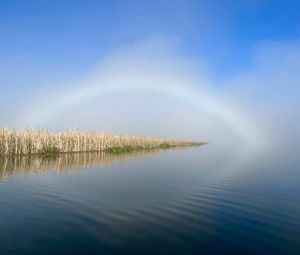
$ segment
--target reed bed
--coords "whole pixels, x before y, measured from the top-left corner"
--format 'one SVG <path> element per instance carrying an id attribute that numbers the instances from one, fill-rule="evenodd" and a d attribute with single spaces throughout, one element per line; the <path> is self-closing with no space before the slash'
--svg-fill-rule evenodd
<path id="1" fill-rule="evenodd" d="M 18 131 L 11 129 L 0 129 L 0 156 L 24 155 L 37 154 L 80 152 L 110 151 L 113 152 L 126 152 L 138 149 L 149 149 L 160 148 L 165 149 L 171 147 L 190 146 L 200 145 L 204 143 L 199 143 L 183 141 L 168 140 L 160 138 L 150 137 L 127 136 L 123 136 L 102 132 L 104 133 L 89 133 L 76 131 L 60 132 L 54 133 L 47 130 L 28 130 Z"/>

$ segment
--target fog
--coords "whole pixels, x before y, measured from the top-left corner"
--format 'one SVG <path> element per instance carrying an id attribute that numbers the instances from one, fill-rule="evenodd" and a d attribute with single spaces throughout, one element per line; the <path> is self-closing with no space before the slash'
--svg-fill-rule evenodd
<path id="1" fill-rule="evenodd" d="M 90 131 L 106 131 L 124 134 L 155 136 L 170 138 L 206 141 L 215 144 L 239 144 L 244 147 L 271 148 L 276 144 L 297 145 L 299 141 L 299 87 L 300 75 L 297 69 L 300 63 L 300 42 L 264 42 L 259 44 L 254 52 L 252 64 L 248 69 L 226 81 L 216 81 L 214 73 L 205 59 L 195 59 L 180 52 L 180 39 L 160 36 L 139 41 L 134 44 L 125 46 L 109 54 L 90 70 L 64 79 L 31 94 L 31 97 L 16 103 L 18 111 L 6 109 L 3 126 L 12 125 L 16 128 L 48 128 L 54 130 L 76 129 Z"/>

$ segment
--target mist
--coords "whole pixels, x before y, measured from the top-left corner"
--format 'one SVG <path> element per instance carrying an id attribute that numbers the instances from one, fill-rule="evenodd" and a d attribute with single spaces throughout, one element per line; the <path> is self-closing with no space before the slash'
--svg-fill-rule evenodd
<path id="1" fill-rule="evenodd" d="M 296 144 L 299 139 L 299 84 L 300 77 L 297 71 L 300 61 L 299 41 L 286 43 L 266 42 L 258 44 L 254 51 L 251 67 L 226 81 L 218 82 L 214 77 L 216 75 L 206 60 L 185 56 L 180 50 L 181 40 L 175 37 L 155 36 L 120 48 L 108 54 L 89 70 L 63 79 L 34 92 L 30 99 L 20 100 L 17 113 L 6 109 L 7 124 L 12 123 L 15 128 L 47 128 L 53 130 L 62 130 L 75 129 L 89 131 L 108 131 L 122 134 L 139 135 L 206 141 L 218 144 L 238 144 L 244 147 L 271 148 L 275 144 Z"/>

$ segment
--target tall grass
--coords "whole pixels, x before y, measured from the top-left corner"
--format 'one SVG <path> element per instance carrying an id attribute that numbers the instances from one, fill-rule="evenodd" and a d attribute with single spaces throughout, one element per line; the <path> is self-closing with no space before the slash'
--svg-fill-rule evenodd
<path id="1" fill-rule="evenodd" d="M 0 156 L 20 155 L 37 154 L 43 154 L 47 155 L 53 153 L 76 152 L 106 151 L 117 152 L 122 152 L 124 148 L 139 149 L 170 148 L 171 147 L 184 146 L 200 145 L 203 143 L 198 143 L 182 141 L 167 140 L 159 138 L 114 135 L 109 133 L 89 133 L 74 131 L 54 133 L 46 130 L 31 130 L 17 131 L 10 129 L 0 129 Z"/>

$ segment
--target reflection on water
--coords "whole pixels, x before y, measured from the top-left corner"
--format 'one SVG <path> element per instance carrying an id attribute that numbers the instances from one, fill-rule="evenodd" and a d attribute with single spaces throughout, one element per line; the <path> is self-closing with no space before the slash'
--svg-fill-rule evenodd
<path id="1" fill-rule="evenodd" d="M 209 145 L 194 148 L 176 149 L 162 153 L 158 151 L 140 151 L 135 153 L 115 155 L 103 153 L 62 154 L 57 159 L 45 159 L 38 157 L 21 157 L 7 158 L 1 161 L 0 198 L 0 254 L 10 255 L 53 254 L 199 254 L 234 254 L 253 255 L 278 254 L 299 255 L 300 247 L 300 182 L 299 159 L 279 149 L 277 155 L 256 154 L 236 148 Z"/>
<path id="2" fill-rule="evenodd" d="M 26 174 L 39 173 L 50 171 L 62 172 L 69 171 L 75 171 L 84 169 L 96 166 L 105 166 L 127 160 L 134 159 L 138 157 L 154 155 L 166 151 L 161 149 L 154 149 L 150 150 L 141 150 L 128 153 L 124 153 L 116 154 L 105 152 L 68 153 L 61 154 L 56 157 L 44 157 L 36 155 L 30 156 L 0 157 L 0 180 L 8 177 L 16 173 L 21 172 Z M 178 150 L 181 148 L 171 148 L 167 150 Z"/>

